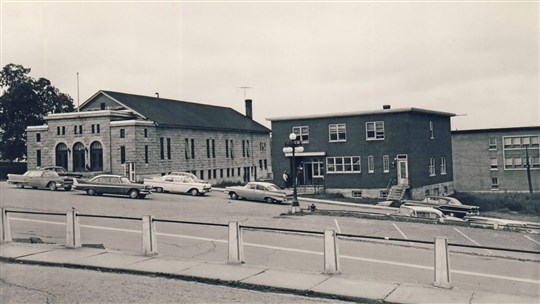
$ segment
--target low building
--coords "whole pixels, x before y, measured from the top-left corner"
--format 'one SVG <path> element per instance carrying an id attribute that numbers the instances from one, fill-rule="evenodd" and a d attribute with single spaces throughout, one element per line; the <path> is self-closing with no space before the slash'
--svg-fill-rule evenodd
<path id="1" fill-rule="evenodd" d="M 469 192 L 495 192 L 499 191 L 512 192 L 529 192 L 529 184 L 535 192 L 540 191 L 540 126 L 527 127 L 501 128 L 452 131 L 453 164 L 454 176 L 454 184 L 456 191 Z M 526 171 L 529 165 L 529 173 Z"/>
<path id="2" fill-rule="evenodd" d="M 321 184 L 327 193 L 340 193 L 349 197 L 388 197 L 392 199 L 411 198 L 422 198 L 427 195 L 449 194 L 453 193 L 452 154 L 450 118 L 456 114 L 415 108 L 393 109 L 386 105 L 382 110 L 325 115 L 303 116 L 276 118 L 269 118 L 272 124 L 272 162 L 277 184 L 282 183 L 278 179 L 284 171 L 290 172 L 297 168 L 298 184 L 315 188 Z M 296 154 L 293 162 L 291 153 L 284 154 L 283 149 L 292 131 L 297 135 L 298 143 L 304 147 L 304 151 Z"/>
<path id="3" fill-rule="evenodd" d="M 27 142 L 28 168 L 50 165 L 57 165 L 76 172 L 124 174 L 133 180 L 139 181 L 146 176 L 165 174 L 172 171 L 189 171 L 201 178 L 215 183 L 245 181 L 266 177 L 271 170 L 270 155 L 270 130 L 252 119 L 252 100 L 245 100 L 246 116 L 230 108 L 161 98 L 144 96 L 108 91 L 99 91 L 79 107 L 79 112 L 52 114 L 47 115 L 45 125 L 27 127 Z"/>

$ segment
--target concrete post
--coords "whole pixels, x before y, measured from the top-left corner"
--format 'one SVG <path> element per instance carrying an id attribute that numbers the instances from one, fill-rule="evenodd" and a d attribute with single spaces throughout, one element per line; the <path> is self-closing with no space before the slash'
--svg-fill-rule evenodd
<path id="1" fill-rule="evenodd" d="M 66 248 L 81 248 L 80 226 L 79 219 L 77 215 L 77 210 L 73 209 L 66 212 Z"/>
<path id="2" fill-rule="evenodd" d="M 148 256 L 157 255 L 157 244 L 155 224 L 153 220 L 154 217 L 150 215 L 146 215 L 142 217 L 142 249 L 143 255 Z"/>
<path id="3" fill-rule="evenodd" d="M 4 243 L 11 242 L 12 240 L 10 228 L 9 216 L 7 210 L 4 208 L 0 208 L 0 230 L 1 228 L 0 237 L 0 243 Z"/>
<path id="4" fill-rule="evenodd" d="M 327 229 L 324 232 L 324 274 L 339 274 L 340 272 L 339 250 L 338 249 L 337 235 L 335 230 Z"/>
<path id="5" fill-rule="evenodd" d="M 445 288 L 452 288 L 451 284 L 450 269 L 449 257 L 448 252 L 448 243 L 447 238 L 439 237 L 435 237 L 435 246 L 434 250 L 435 256 L 434 274 L 435 278 L 434 286 Z"/>
<path id="6" fill-rule="evenodd" d="M 228 264 L 240 264 L 244 263 L 243 242 L 242 237 L 242 233 L 240 227 L 240 222 L 229 222 L 228 246 Z"/>

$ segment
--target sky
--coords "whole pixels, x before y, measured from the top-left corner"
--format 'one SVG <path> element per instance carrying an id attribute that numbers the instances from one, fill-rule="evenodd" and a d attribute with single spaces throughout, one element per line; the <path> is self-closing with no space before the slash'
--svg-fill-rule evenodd
<path id="1" fill-rule="evenodd" d="M 453 130 L 540 126 L 540 6 L 538 1 L 476 1 L 216 1 L 18 1 L 0 0 L 0 61 L 2 67 L 10 63 L 19 64 L 31 69 L 30 76 L 47 78 L 61 91 L 71 96 L 75 104 L 82 103 L 102 89 L 151 96 L 158 92 L 160 97 L 229 107 L 245 114 L 244 99 L 253 99 L 253 119 L 270 128 L 269 118 L 379 110 L 384 105 L 399 108 L 415 107 L 458 114 L 451 121 Z"/>

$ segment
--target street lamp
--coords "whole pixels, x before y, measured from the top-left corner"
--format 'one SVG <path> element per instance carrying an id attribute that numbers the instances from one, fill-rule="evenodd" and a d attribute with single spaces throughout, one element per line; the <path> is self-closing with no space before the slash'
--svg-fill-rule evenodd
<path id="1" fill-rule="evenodd" d="M 300 140 L 297 140 L 297 135 L 294 133 L 289 133 L 289 141 L 285 143 L 285 148 L 284 146 L 283 151 L 286 155 L 288 153 L 292 153 L 292 164 L 291 169 L 292 167 L 293 187 L 293 196 L 292 205 L 293 209 L 299 209 L 299 204 L 297 196 L 297 181 L 296 164 L 295 157 L 296 153 L 301 153 L 304 151 L 304 147 L 302 145 Z"/>

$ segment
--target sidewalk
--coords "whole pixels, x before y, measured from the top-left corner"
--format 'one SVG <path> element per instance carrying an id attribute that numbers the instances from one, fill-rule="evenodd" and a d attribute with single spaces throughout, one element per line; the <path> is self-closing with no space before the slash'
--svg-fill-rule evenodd
<path id="1" fill-rule="evenodd" d="M 438 287 L 361 280 L 338 275 L 330 276 L 317 273 L 307 273 L 270 269 L 264 266 L 250 265 L 234 265 L 223 263 L 213 263 L 200 261 L 157 256 L 150 257 L 122 252 L 90 248 L 68 249 L 61 245 L 41 244 L 7 243 L 0 245 L 0 261 L 97 270 L 106 270 L 143 275 L 157 275 L 185 280 L 204 282 L 250 289 L 289 293 L 307 296 L 339 299 L 359 302 L 412 303 L 539 303 L 537 298 L 453 289 L 443 289 Z"/>

